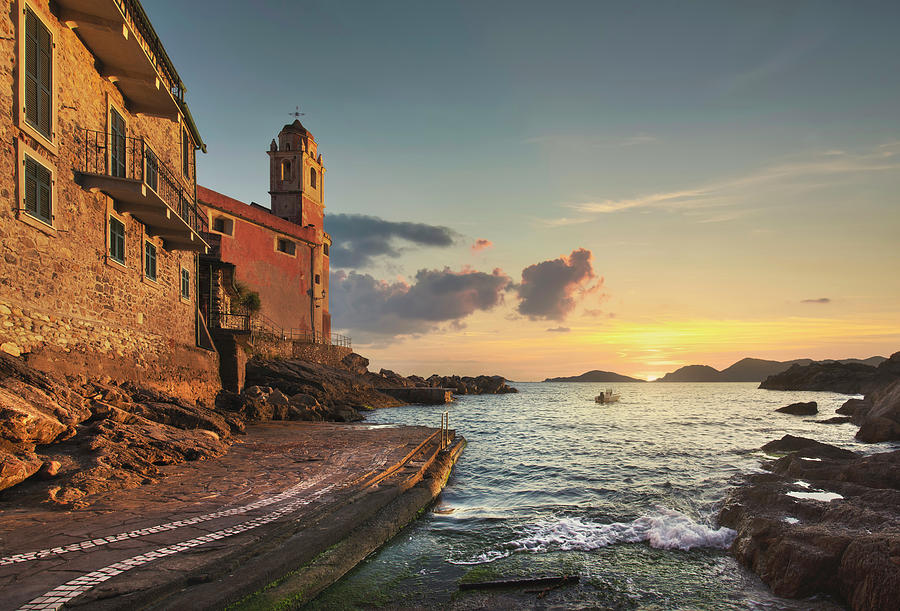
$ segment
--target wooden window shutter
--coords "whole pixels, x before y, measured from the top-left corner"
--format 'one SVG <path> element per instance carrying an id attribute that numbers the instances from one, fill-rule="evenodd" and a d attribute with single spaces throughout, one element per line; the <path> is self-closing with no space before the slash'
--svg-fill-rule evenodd
<path id="1" fill-rule="evenodd" d="M 49 31 L 29 7 L 26 11 L 25 44 L 25 116 L 27 121 L 48 139 L 52 139 L 51 111 L 52 93 L 52 37 Z"/>
<path id="2" fill-rule="evenodd" d="M 32 216 L 50 224 L 52 220 L 52 176 L 49 170 L 30 157 L 25 155 L 25 211 Z"/>
<path id="3" fill-rule="evenodd" d="M 37 169 L 38 164 L 29 157 L 25 157 L 25 211 L 33 216 L 37 215 L 38 186 Z"/>

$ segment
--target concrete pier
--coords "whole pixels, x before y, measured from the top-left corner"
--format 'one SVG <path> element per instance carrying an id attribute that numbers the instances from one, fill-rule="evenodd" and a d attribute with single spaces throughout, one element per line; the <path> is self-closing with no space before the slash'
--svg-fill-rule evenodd
<path id="1" fill-rule="evenodd" d="M 377 388 L 378 391 L 398 399 L 407 403 L 413 403 L 435 405 L 445 404 L 453 401 L 453 389 L 445 388 L 417 387 L 399 387 L 395 388 Z"/>
<path id="2" fill-rule="evenodd" d="M 461 437 L 442 450 L 440 429 L 384 425 L 289 422 L 273 422 L 247 427 L 247 436 L 220 459 L 172 466 L 163 480 L 131 490 L 117 490 L 86 509 L 63 513 L 35 507 L 0 509 L 0 608 L 45 610 L 75 607 L 92 609 L 174 609 L 269 608 L 304 604 L 396 534 L 438 495 L 465 443 Z"/>

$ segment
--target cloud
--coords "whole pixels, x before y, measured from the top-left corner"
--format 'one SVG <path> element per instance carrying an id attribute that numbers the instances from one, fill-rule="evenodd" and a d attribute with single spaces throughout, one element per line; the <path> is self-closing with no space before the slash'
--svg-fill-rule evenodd
<path id="1" fill-rule="evenodd" d="M 412 335 L 435 331 L 447 322 L 455 329 L 462 329 L 462 319 L 478 311 L 490 310 L 503 302 L 505 292 L 511 284 L 511 279 L 499 269 L 489 273 L 468 270 L 456 272 L 446 268 L 442 270 L 419 269 L 412 284 L 401 281 L 388 282 L 379 280 L 368 274 L 338 272 L 332 275 L 330 301 L 333 325 L 337 329 L 345 329 L 351 332 L 356 340 L 365 343 L 379 339 L 383 340 L 400 335 Z"/>
<path id="2" fill-rule="evenodd" d="M 617 200 L 608 200 L 569 205 L 580 212 L 595 213 L 609 213 L 631 208 L 644 207 L 690 207 L 698 201 L 709 197 L 711 191 L 704 189 L 695 189 L 693 190 L 676 191 L 665 193 L 659 193 L 627 199 Z"/>
<path id="3" fill-rule="evenodd" d="M 546 329 L 547 332 L 562 333 L 567 333 L 571 331 L 572 330 L 568 327 L 560 326 L 559 327 L 551 328 Z"/>
<path id="4" fill-rule="evenodd" d="M 393 257 L 399 256 L 404 249 L 401 245 L 405 243 L 423 247 L 447 247 L 452 245 L 458 236 L 454 231 L 446 227 L 420 223 L 388 221 L 374 216 L 355 214 L 331 214 L 326 217 L 326 228 L 334 240 L 331 251 L 330 264 L 332 268 L 363 268 L 373 263 L 375 258 L 384 256 Z"/>
<path id="5" fill-rule="evenodd" d="M 487 249 L 493 247 L 493 243 L 489 240 L 485 239 L 477 239 L 471 247 L 472 252 L 476 252 Z"/>
<path id="6" fill-rule="evenodd" d="M 832 299 L 825 297 L 820 298 L 815 298 L 805 299 L 801 300 L 801 303 L 816 304 L 826 304 L 831 303 Z"/>
<path id="7" fill-rule="evenodd" d="M 522 139 L 520 143 L 526 145 L 537 144 L 571 149 L 598 148 L 615 148 L 628 147 L 660 141 L 658 137 L 644 132 L 639 132 L 631 136 L 620 137 L 610 136 L 599 136 L 586 135 L 582 133 L 548 134 L 533 136 Z"/>
<path id="8" fill-rule="evenodd" d="M 652 135 L 641 132 L 633 136 L 626 138 L 621 141 L 620 146 L 626 147 L 650 143 L 658 141 L 658 138 Z"/>
<path id="9" fill-rule="evenodd" d="M 562 321 L 586 295 L 599 290 L 603 282 L 602 278 L 594 282 L 597 277 L 593 270 L 591 250 L 579 249 L 572 252 L 569 256 L 545 261 L 529 266 L 522 271 L 522 282 L 516 287 L 520 300 L 517 311 L 533 320 L 541 319 Z"/>
<path id="10" fill-rule="evenodd" d="M 827 33 L 823 30 L 817 30 L 793 36 L 788 44 L 781 48 L 776 49 L 771 55 L 754 66 L 721 79 L 715 86 L 726 93 L 735 93 L 743 90 L 755 88 L 764 82 L 795 69 L 827 39 Z"/>
<path id="11" fill-rule="evenodd" d="M 900 163 L 895 159 L 900 143 L 889 142 L 864 153 L 850 153 L 838 150 L 825 150 L 803 159 L 775 165 L 741 176 L 688 188 L 637 195 L 630 197 L 561 204 L 566 208 L 580 212 L 581 216 L 540 220 L 541 225 L 553 227 L 589 222 L 599 214 L 607 214 L 636 209 L 652 209 L 698 213 L 735 205 L 746 200 L 749 193 L 758 197 L 763 188 L 775 189 L 782 193 L 789 189 L 819 188 L 845 176 L 900 170 Z M 731 220 L 735 217 L 718 213 L 707 222 Z M 705 222 L 701 216 L 697 222 Z"/>

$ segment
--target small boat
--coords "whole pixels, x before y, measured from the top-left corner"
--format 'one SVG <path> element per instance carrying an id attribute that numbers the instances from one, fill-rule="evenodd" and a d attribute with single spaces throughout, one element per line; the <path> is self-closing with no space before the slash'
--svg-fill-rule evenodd
<path id="1" fill-rule="evenodd" d="M 599 395 L 595 396 L 595 402 L 601 404 L 606 404 L 616 402 L 620 399 L 620 395 L 616 393 L 610 388 L 608 388 Z"/>

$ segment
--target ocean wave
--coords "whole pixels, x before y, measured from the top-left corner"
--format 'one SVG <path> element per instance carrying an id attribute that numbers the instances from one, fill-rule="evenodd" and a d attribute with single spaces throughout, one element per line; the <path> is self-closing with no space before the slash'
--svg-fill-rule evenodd
<path id="1" fill-rule="evenodd" d="M 501 545 L 498 549 L 487 551 L 467 560 L 449 560 L 454 564 L 479 564 L 492 562 L 516 552 L 539 553 L 554 551 L 590 551 L 616 544 L 645 542 L 658 549 L 687 551 L 696 548 L 715 548 L 724 549 L 730 546 L 737 534 L 734 530 L 723 527 L 716 529 L 694 521 L 683 513 L 665 508 L 658 508 L 654 513 L 638 518 L 631 522 L 599 523 L 575 517 L 569 517 L 543 521 L 524 527 L 524 536 Z"/>

